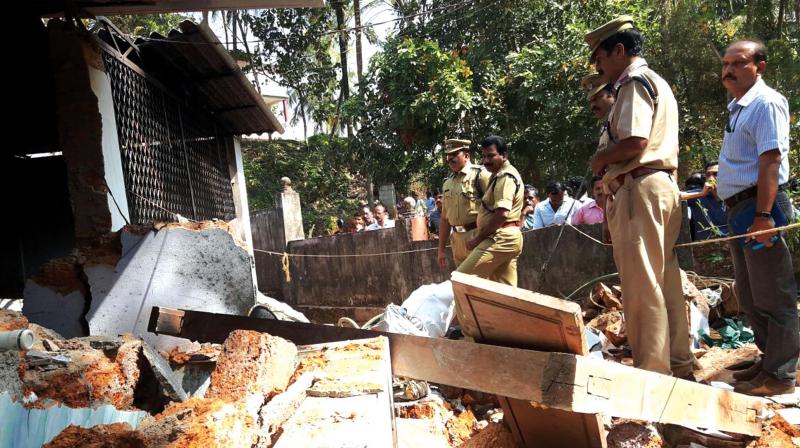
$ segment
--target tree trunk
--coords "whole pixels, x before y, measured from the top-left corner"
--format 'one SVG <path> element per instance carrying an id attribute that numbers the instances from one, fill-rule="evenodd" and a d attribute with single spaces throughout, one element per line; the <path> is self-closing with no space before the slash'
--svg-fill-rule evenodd
<path id="1" fill-rule="evenodd" d="M 786 6 L 786 0 L 780 0 L 778 13 L 777 24 L 777 38 L 781 38 L 783 29 L 784 22 L 784 18 Z M 797 19 L 800 20 L 800 17 Z"/>
<path id="2" fill-rule="evenodd" d="M 359 84 L 363 84 L 363 55 L 362 57 L 361 28 L 360 0 L 353 0 L 354 17 L 355 27 L 355 46 L 356 54 L 357 76 Z"/>
<path id="3" fill-rule="evenodd" d="M 339 41 L 341 74 L 339 103 L 336 111 L 337 121 L 340 113 L 342 103 L 349 98 L 349 85 L 348 74 L 347 51 L 348 40 L 345 28 L 345 20 L 343 6 L 343 0 L 332 0 L 332 6 L 334 7 L 337 21 L 337 28 L 339 31 Z M 347 129 L 349 138 L 351 135 L 351 128 L 348 123 Z M 331 133 L 335 133 L 335 126 Z"/>
<path id="4" fill-rule="evenodd" d="M 238 42 L 237 33 L 237 11 L 229 11 L 229 26 L 231 27 L 232 35 L 232 42 L 233 50 L 236 51 L 237 49 L 237 40 Z"/>
<path id="5" fill-rule="evenodd" d="M 246 30 L 243 23 L 245 21 L 240 18 L 238 21 L 239 28 L 241 35 L 242 39 L 241 39 L 249 60 L 251 73 L 253 74 L 255 86 L 258 93 L 261 95 L 261 88 L 253 57 L 252 53 L 250 51 Z"/>

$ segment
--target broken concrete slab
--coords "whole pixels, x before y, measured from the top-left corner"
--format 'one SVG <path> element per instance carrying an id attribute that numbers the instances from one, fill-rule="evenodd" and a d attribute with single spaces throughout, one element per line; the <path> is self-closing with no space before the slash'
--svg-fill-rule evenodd
<path id="1" fill-rule="evenodd" d="M 162 390 L 168 397 L 174 401 L 186 401 L 188 397 L 179 380 L 175 377 L 174 373 L 166 360 L 151 347 L 146 342 L 142 342 L 142 355 L 148 362 L 154 375 L 159 383 Z"/>
<path id="2" fill-rule="evenodd" d="M 121 230 L 122 257 L 116 265 L 92 264 L 89 259 L 84 268 L 91 290 L 92 302 L 86 317 L 91 334 L 113 334 L 130 333 L 139 336 L 158 350 L 168 349 L 183 342 L 167 336 L 157 336 L 146 332 L 150 308 L 161 305 L 200 308 L 213 312 L 245 315 L 255 302 L 255 292 L 250 254 L 223 228 L 212 226 L 200 227 L 196 230 L 172 226 L 167 226 L 158 231 L 136 232 L 127 227 Z"/>
<path id="3" fill-rule="evenodd" d="M 210 398 L 218 398 L 231 401 L 238 400 L 253 394 L 263 397 L 272 396 L 285 390 L 296 368 L 297 349 L 295 345 L 281 338 L 254 331 L 237 330 L 230 333 L 224 344 L 215 369 L 211 377 L 211 384 L 206 396 Z"/>

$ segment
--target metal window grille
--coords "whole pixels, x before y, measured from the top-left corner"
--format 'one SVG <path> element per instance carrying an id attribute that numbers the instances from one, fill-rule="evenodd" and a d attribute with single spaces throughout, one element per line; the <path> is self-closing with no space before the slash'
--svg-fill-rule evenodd
<path id="1" fill-rule="evenodd" d="M 220 219 L 229 220 L 235 217 L 235 212 L 224 136 L 210 114 L 181 100 L 159 84 L 137 72 L 127 61 L 104 48 L 103 59 L 111 84 L 131 222 L 141 224 L 162 220 L 174 220 L 173 212 L 197 220 Z"/>

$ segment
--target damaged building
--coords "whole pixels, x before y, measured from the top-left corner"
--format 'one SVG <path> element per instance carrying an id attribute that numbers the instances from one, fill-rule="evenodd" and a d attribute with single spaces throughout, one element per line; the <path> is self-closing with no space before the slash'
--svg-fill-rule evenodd
<path id="1" fill-rule="evenodd" d="M 12 207 L 20 216 L 0 239 L 3 249 L 0 289 L 5 299 L 21 299 L 22 312 L 32 321 L 68 337 L 127 332 L 143 336 L 147 317 L 141 313 L 152 305 L 173 303 L 230 313 L 246 313 L 255 302 L 256 291 L 249 212 L 245 188 L 239 136 L 245 134 L 280 133 L 284 130 L 253 86 L 207 25 L 186 21 L 165 36 L 153 35 L 148 39 L 131 40 L 101 15 L 138 12 L 126 2 L 69 2 L 71 14 L 95 19 L 82 21 L 59 17 L 68 2 L 36 2 L 27 3 L 15 25 L 18 36 L 25 36 L 26 45 L 15 45 L 21 59 L 29 62 L 29 71 L 17 81 L 30 97 L 10 116 L 22 139 L 3 154 Z M 149 8 L 163 12 L 187 6 L 155 3 Z M 294 6 L 315 6 L 317 2 L 299 3 Z"/>

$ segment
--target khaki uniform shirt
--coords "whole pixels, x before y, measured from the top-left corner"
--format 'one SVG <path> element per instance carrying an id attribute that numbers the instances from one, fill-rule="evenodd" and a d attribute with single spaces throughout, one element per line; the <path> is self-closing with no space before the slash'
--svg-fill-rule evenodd
<path id="1" fill-rule="evenodd" d="M 629 160 L 609 165 L 603 180 L 607 186 L 617 177 L 641 166 L 657 169 L 677 170 L 679 145 L 678 136 L 679 117 L 677 103 L 668 83 L 648 67 L 643 58 L 629 66 L 615 84 L 617 91 L 616 101 L 609 114 L 607 128 L 608 137 L 613 144 L 631 137 L 640 137 L 648 140 L 648 144 L 640 155 Z M 635 75 L 648 80 L 656 95 L 657 101 L 652 98 L 643 84 L 633 79 Z"/>
<path id="2" fill-rule="evenodd" d="M 516 169 L 506 160 L 499 171 L 491 176 L 489 187 L 486 191 L 482 199 L 482 206 L 479 211 L 477 223 L 479 229 L 487 225 L 495 210 L 499 208 L 510 210 L 505 222 L 516 222 L 520 220 L 524 200 L 524 185 L 520 175 Z"/>
<path id="3" fill-rule="evenodd" d="M 443 202 L 447 220 L 451 226 L 462 226 L 476 222 L 480 203 L 479 191 L 476 187 L 476 182 L 481 191 L 485 192 L 488 188 L 491 173 L 482 166 L 473 164 L 468 162 L 460 172 L 451 174 L 445 181 L 442 189 L 443 193 Z"/>

